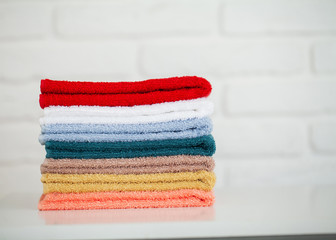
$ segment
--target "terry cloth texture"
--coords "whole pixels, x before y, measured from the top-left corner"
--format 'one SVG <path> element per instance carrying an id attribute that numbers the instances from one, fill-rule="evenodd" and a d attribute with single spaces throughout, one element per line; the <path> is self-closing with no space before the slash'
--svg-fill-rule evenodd
<path id="1" fill-rule="evenodd" d="M 203 156 L 177 155 L 175 156 L 149 157 L 135 158 L 128 158 L 122 159 L 118 158 L 110 159 L 45 159 L 43 164 L 41 166 L 41 173 L 74 174 L 138 174 L 178 172 L 194 172 L 202 170 L 211 171 L 214 169 L 215 162 L 212 157 Z"/>
<path id="2" fill-rule="evenodd" d="M 166 122 L 171 121 L 206 117 L 212 114 L 213 110 L 213 103 L 206 98 L 200 98 L 191 100 L 172 102 L 161 103 L 159 104 L 135 106 L 131 107 L 109 107 L 87 106 L 77 106 L 63 107 L 57 106 L 49 107 L 44 109 L 44 116 L 40 120 L 40 125 L 49 124 L 98 124 L 136 124 L 149 123 Z"/>
<path id="3" fill-rule="evenodd" d="M 183 77 L 177 77 L 158 79 L 154 79 L 136 82 L 82 82 L 58 81 L 46 79 L 41 81 L 40 107 L 43 108 L 50 106 L 67 106 L 78 105 L 101 106 L 127 106 L 142 105 L 166 102 L 172 102 L 182 100 L 194 99 L 208 96 L 211 91 L 211 85 L 206 79 L 194 76 L 187 76 Z"/>
<path id="4" fill-rule="evenodd" d="M 212 191 L 205 191 L 193 189 L 181 189 L 183 190 L 165 191 L 145 191 L 123 192 L 100 192 L 78 193 L 49 193 L 41 196 L 38 206 L 39 210 L 73 210 L 96 209 L 117 209 L 140 208 L 161 208 L 184 207 L 205 207 L 213 205 L 214 201 L 214 195 Z"/>
<path id="5" fill-rule="evenodd" d="M 215 176 L 213 172 L 203 171 L 199 171 L 197 172 L 165 173 L 147 174 L 128 174 L 124 175 L 108 174 L 42 174 L 41 180 L 43 184 L 43 193 L 58 192 L 64 193 L 77 192 L 90 192 L 113 191 L 161 191 L 185 189 L 193 189 L 206 190 L 210 191 L 214 186 L 215 182 Z"/>
<path id="6" fill-rule="evenodd" d="M 102 134 L 121 134 L 125 133 L 130 134 L 143 134 L 150 133 L 171 132 L 175 131 L 180 132 L 187 130 L 200 129 L 212 129 L 212 121 L 208 116 L 203 118 L 194 118 L 186 120 L 178 120 L 165 122 L 161 122 L 140 124 L 75 124 L 70 123 L 66 124 L 47 124 L 41 125 L 41 130 L 42 134 L 59 134 L 70 133 L 79 134 L 83 133 Z"/>
<path id="7" fill-rule="evenodd" d="M 202 136 L 203 137 L 180 139 L 148 141 L 120 142 L 69 142 L 49 141 L 45 143 L 46 154 L 46 158 L 62 159 L 63 158 L 89 159 L 110 158 L 132 158 L 136 157 L 159 156 L 186 155 L 197 155 L 212 156 L 216 150 L 214 138 L 210 135 Z"/>
<path id="8" fill-rule="evenodd" d="M 115 128 L 117 132 L 103 133 L 53 133 L 45 133 L 40 135 L 39 140 L 42 145 L 47 141 L 81 142 L 112 142 L 125 141 L 123 142 L 138 141 L 155 140 L 172 139 L 193 138 L 211 134 L 212 128 L 211 120 L 205 117 L 206 121 L 175 121 L 175 126 L 170 122 L 153 124 L 158 126 L 155 130 L 151 124 L 142 124 L 139 129 L 135 127 L 140 125 L 130 124 L 132 128 L 129 128 L 123 124 L 113 124 L 114 127 L 109 128 L 109 125 L 94 125 L 97 130 L 104 131 L 108 129 Z M 82 132 L 81 126 L 84 125 L 84 129 L 90 128 L 84 124 L 78 125 L 74 124 L 72 127 L 73 131 Z M 64 131 L 61 126 L 58 131 Z M 142 128 L 144 132 L 138 132 Z M 145 129 L 147 125 L 150 129 Z M 130 132 L 133 128 L 134 132 Z M 162 129 L 159 128 L 161 125 Z"/>

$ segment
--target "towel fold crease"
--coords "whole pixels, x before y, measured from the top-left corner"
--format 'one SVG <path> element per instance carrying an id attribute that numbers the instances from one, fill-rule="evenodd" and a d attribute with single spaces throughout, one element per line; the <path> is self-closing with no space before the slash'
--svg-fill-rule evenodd
<path id="1" fill-rule="evenodd" d="M 167 122 L 172 121 L 206 117 L 211 115 L 213 111 L 213 103 L 206 98 L 201 98 L 192 100 L 173 102 L 168 102 L 150 105 L 145 105 L 129 107 L 110 107 L 88 106 L 71 106 L 67 107 L 59 106 L 52 106 L 44 109 L 44 116 L 40 120 L 40 125 L 51 124 L 131 124 L 154 123 Z"/>
<path id="2" fill-rule="evenodd" d="M 112 191 L 162 191 L 184 189 L 193 189 L 206 190 L 210 191 L 214 186 L 215 182 L 215 176 L 213 172 L 203 171 L 196 172 L 166 173 L 144 174 L 127 174 L 123 175 L 109 174 L 51 174 L 47 173 L 42 175 L 41 180 L 43 184 L 43 193 L 58 192 L 66 193 L 73 192 L 89 192 Z"/>
<path id="3" fill-rule="evenodd" d="M 123 141 L 123 142 L 138 141 L 171 139 L 194 138 L 211 134 L 212 128 L 212 124 L 210 118 L 202 118 L 189 121 L 187 120 L 161 123 L 143 124 L 130 124 L 130 126 L 123 124 L 106 124 L 102 125 L 96 124 L 64 124 L 66 128 L 60 127 L 56 128 L 47 124 L 49 131 L 53 130 L 53 133 L 42 133 L 39 137 L 40 144 L 45 144 L 45 142 L 50 141 L 77 142 L 114 142 Z M 97 134 L 93 131 L 99 132 Z"/>
<path id="4" fill-rule="evenodd" d="M 65 106 L 78 105 L 101 106 L 126 106 L 143 105 L 157 103 L 194 99 L 208 96 L 211 91 L 211 85 L 206 79 L 194 76 L 187 76 L 183 77 L 176 77 L 161 79 L 153 79 L 136 82 L 81 82 L 61 81 L 45 79 L 41 81 L 40 107 L 43 108 L 50 106 Z"/>
<path id="5" fill-rule="evenodd" d="M 145 141 L 121 142 L 70 142 L 48 141 L 45 144 L 46 153 L 46 158 L 53 158 L 57 159 L 64 158 L 89 159 L 110 158 L 131 158 L 136 157 L 159 156 L 186 155 L 199 155 L 210 156 L 214 154 L 216 148 L 214 138 L 210 135 L 194 138 L 165 140 Z"/>

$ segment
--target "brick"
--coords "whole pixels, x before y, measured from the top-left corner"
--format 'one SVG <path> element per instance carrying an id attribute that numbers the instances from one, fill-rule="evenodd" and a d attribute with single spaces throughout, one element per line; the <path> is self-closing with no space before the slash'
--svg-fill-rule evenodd
<path id="1" fill-rule="evenodd" d="M 336 214 L 336 208 L 325 207 L 328 206 L 333 206 L 336 201 L 336 195 L 335 186 L 330 184 L 325 184 L 327 185 L 314 186 L 313 190 L 312 197 L 311 211 L 313 216 L 317 217 L 330 218 L 328 219 L 333 218 Z"/>
<path id="2" fill-rule="evenodd" d="M 39 82 L 35 81 L 37 82 L 32 83 L 22 84 L 0 84 L 0 109 L 1 107 L 0 116 L 0 121 L 19 120 L 31 120 L 37 122 L 42 113 L 42 111 L 39 106 L 39 95 L 40 89 Z"/>
<path id="3" fill-rule="evenodd" d="M 224 31 L 235 33 L 250 33 L 273 32 L 288 32 L 292 33 L 299 32 L 317 32 L 336 31 L 336 2 L 332 0 L 307 0 L 303 1 L 299 0 L 285 0 L 281 1 L 273 0 L 236 0 L 234 1 L 228 1 L 223 7 L 222 27 Z"/>
<path id="4" fill-rule="evenodd" d="M 327 43 L 320 43 L 315 45 L 313 49 L 314 63 L 314 68 L 316 72 L 321 73 L 330 73 L 328 72 L 335 73 L 336 71 L 336 42 L 329 42 Z"/>
<path id="5" fill-rule="evenodd" d="M 252 73 L 260 74 L 265 73 L 294 73 L 298 72 L 302 69 L 303 55 L 303 49 L 298 45 L 285 42 L 250 41 L 238 42 L 204 43 L 170 44 L 148 44 L 143 47 L 141 53 L 141 68 L 144 74 L 152 76 L 183 75 L 195 75 L 195 74 L 207 76 L 222 76 L 226 74 L 237 73 L 243 74 Z"/>
<path id="6" fill-rule="evenodd" d="M 206 33 L 216 28 L 216 9 L 215 2 L 209 2 L 205 0 L 159 1 L 150 0 L 140 3 L 136 1 L 114 1 L 107 4 L 90 4 L 59 7 L 56 12 L 57 32 L 64 36 L 114 36 L 133 35 L 156 34 L 166 34 L 183 35 L 187 33 Z M 159 35 L 150 35 L 154 37 Z"/>
<path id="7" fill-rule="evenodd" d="M 23 196 L 27 196 L 28 195 L 23 193 L 33 193 L 42 192 L 42 184 L 40 180 L 41 176 L 40 171 L 40 165 L 42 161 L 38 164 L 24 164 L 14 165 L 16 164 L 8 165 L 2 165 L 0 168 L 0 189 L 1 187 L 0 198 L 1 198 L 9 194 L 19 194 Z M 30 199 L 25 199 L 20 203 L 26 206 L 30 203 L 30 207 L 34 205 L 37 209 L 37 205 L 38 199 L 34 199 L 28 198 Z M 4 200 L 3 198 L 1 204 L 5 204 Z"/>
<path id="8" fill-rule="evenodd" d="M 322 123 L 318 123 L 314 124 L 313 125 L 311 129 L 311 141 L 313 145 L 314 150 L 315 150 L 322 153 L 336 153 L 336 122 L 326 122 Z"/>
<path id="9" fill-rule="evenodd" d="M 227 97 L 227 111 L 231 114 L 248 114 L 257 113 L 261 114 L 282 113 L 290 114 L 311 113 L 327 112 L 336 110 L 336 82 L 332 81 L 308 81 L 306 82 L 288 82 L 266 83 L 239 85 L 232 85 L 228 88 Z"/>
<path id="10" fill-rule="evenodd" d="M 93 76 L 97 75 L 101 76 L 118 77 L 121 79 L 130 76 L 135 71 L 136 47 L 130 44 L 118 43 L 82 43 L 78 42 L 74 43 L 55 43 L 45 42 L 41 43 L 37 42 L 25 43 L 20 43 L 13 44 L 9 43 L 0 45 L 0 75 L 3 78 L 13 78 L 22 79 L 34 77 L 35 79 L 48 78 L 55 79 L 88 80 Z"/>
<path id="11" fill-rule="evenodd" d="M 0 153 L 1 151 L 0 163 L 20 163 L 27 162 L 38 163 L 42 162 L 45 156 L 44 149 L 38 142 L 38 137 L 40 133 L 40 128 L 37 120 L 36 123 L 16 122 L 1 123 L 0 128 L 0 136 L 2 136 L 2 142 L 0 145 Z"/>
<path id="12" fill-rule="evenodd" d="M 42 37 L 47 35 L 51 26 L 51 12 L 47 5 L 30 3 L 31 4 L 0 4 L 0 14 L 1 18 L 0 25 L 0 39 L 26 38 L 37 37 Z"/>
<path id="13" fill-rule="evenodd" d="M 220 158 L 232 157 L 239 158 L 243 157 L 248 158 L 283 156 L 281 157 L 298 156 L 301 152 L 304 139 L 303 128 L 299 125 L 294 123 L 280 122 L 244 121 L 226 121 L 219 118 L 214 121 L 214 132 L 213 132 L 217 146 L 216 156 Z"/>
<path id="14" fill-rule="evenodd" d="M 311 185 L 336 184 L 336 177 L 335 173 L 336 169 L 336 165 L 335 161 L 321 162 L 315 162 L 289 161 L 285 162 L 281 161 L 276 162 L 274 161 L 271 162 L 266 160 L 259 160 L 257 161 L 251 161 L 237 162 L 230 164 L 229 170 L 230 174 L 230 182 L 231 186 L 276 186 Z"/>

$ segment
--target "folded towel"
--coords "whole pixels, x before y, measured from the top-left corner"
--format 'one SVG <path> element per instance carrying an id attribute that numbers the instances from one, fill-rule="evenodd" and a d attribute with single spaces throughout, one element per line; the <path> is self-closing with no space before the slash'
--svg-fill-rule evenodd
<path id="1" fill-rule="evenodd" d="M 213 103 L 206 98 L 200 98 L 200 99 L 172 102 L 161 103 L 159 104 L 135 106 L 131 107 L 110 107 L 88 106 L 72 106 L 68 107 L 56 106 L 49 107 L 44 109 L 44 117 L 40 118 L 40 125 L 49 124 L 73 124 L 75 123 L 84 124 L 88 123 L 93 124 L 110 124 L 114 123 L 127 124 L 135 124 L 148 123 L 165 122 L 170 121 L 205 117 L 211 115 L 213 111 Z"/>
<path id="2" fill-rule="evenodd" d="M 128 174 L 124 175 L 108 174 L 42 174 L 41 182 L 43 183 L 43 193 L 58 192 L 64 193 L 75 192 L 90 192 L 113 191 L 160 191 L 184 189 L 188 189 L 211 190 L 215 184 L 215 176 L 213 172 L 203 171 L 199 171 L 197 172 L 165 173 L 145 174 Z"/>
<path id="3" fill-rule="evenodd" d="M 78 134 L 82 133 L 103 134 L 122 134 L 120 133 L 135 134 L 157 133 L 164 132 L 174 132 L 172 131 L 181 132 L 186 130 L 197 129 L 212 129 L 212 122 L 210 118 L 206 117 L 202 118 L 195 118 L 184 120 L 177 120 L 165 122 L 148 123 L 138 124 L 87 124 L 73 123 L 59 124 L 61 123 L 53 124 L 45 124 L 41 125 L 41 134 L 58 134 L 71 133 Z"/>
<path id="4" fill-rule="evenodd" d="M 146 141 L 122 142 L 70 142 L 48 141 L 45 144 L 46 153 L 46 158 L 52 158 L 56 159 L 65 158 L 88 159 L 111 158 L 128 158 L 152 156 L 157 156 L 188 155 L 197 155 L 212 156 L 215 151 L 215 143 L 212 135 L 202 136 L 203 137 L 181 139 Z"/>
<path id="5" fill-rule="evenodd" d="M 211 134 L 212 128 L 212 124 L 210 118 L 203 118 L 201 119 L 197 119 L 169 122 L 146 124 L 95 124 L 91 131 L 96 130 L 101 131 L 99 132 L 115 129 L 115 132 L 111 131 L 108 133 L 81 133 L 84 131 L 88 131 L 88 130 L 92 124 L 62 124 L 66 126 L 65 129 L 57 123 L 58 129 L 55 129 L 58 133 L 44 133 L 40 135 L 39 140 L 42 145 L 47 141 L 81 142 L 112 142 L 125 141 L 123 142 L 154 140 L 172 139 L 193 138 Z M 68 133 L 69 127 L 72 129 L 73 133 Z M 154 124 L 156 128 L 153 127 Z M 65 133 L 61 132 L 65 131 Z"/>
<path id="6" fill-rule="evenodd" d="M 154 79 L 136 82 L 82 82 L 58 81 L 46 79 L 41 81 L 40 107 L 43 108 L 50 106 L 65 106 L 78 105 L 101 106 L 128 106 L 141 105 L 192 99 L 209 96 L 211 89 L 211 85 L 206 79 L 194 76 L 187 76 L 183 77 L 176 77 L 160 79 Z"/>
<path id="7" fill-rule="evenodd" d="M 213 205 L 214 201 L 214 195 L 212 191 L 206 191 L 191 189 L 181 189 L 183 190 L 165 191 L 145 191 L 123 192 L 100 192 L 78 193 L 50 193 L 42 195 L 39 202 L 38 207 L 39 210 L 74 210 L 97 209 L 116 209 L 139 208 L 161 208 L 184 207 L 205 207 Z"/>
<path id="8" fill-rule="evenodd" d="M 202 170 L 211 171 L 214 169 L 215 162 L 212 157 L 204 156 L 177 155 L 175 156 L 149 157 L 133 158 L 126 158 L 122 159 L 118 158 L 110 159 L 45 159 L 43 164 L 41 166 L 41 173 L 74 174 L 137 174 L 156 173 L 179 172 L 194 172 Z"/>

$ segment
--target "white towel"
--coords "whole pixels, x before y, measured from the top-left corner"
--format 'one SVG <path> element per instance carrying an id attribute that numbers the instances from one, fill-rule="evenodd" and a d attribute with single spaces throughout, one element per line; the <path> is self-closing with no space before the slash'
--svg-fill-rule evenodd
<path id="1" fill-rule="evenodd" d="M 40 118 L 40 124 L 42 125 L 46 124 L 69 123 L 82 123 L 101 124 L 118 123 L 129 124 L 140 123 L 163 122 L 175 120 L 180 120 L 194 118 L 202 118 L 211 115 L 213 111 L 213 103 L 207 98 L 199 98 L 199 99 L 171 102 L 149 105 L 141 105 L 129 107 L 111 107 L 89 106 L 72 106 L 68 107 L 60 106 L 51 106 L 44 109 L 44 117 Z"/>

